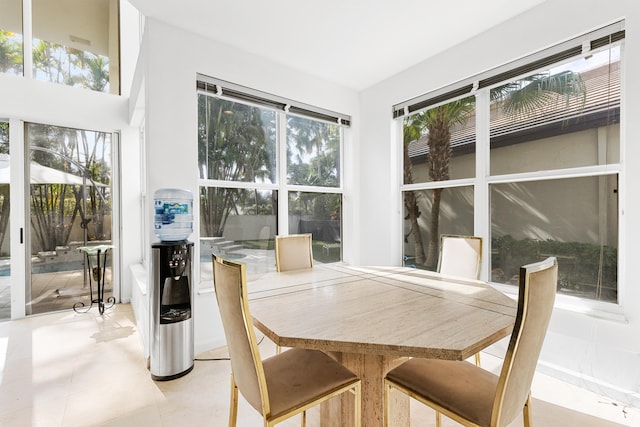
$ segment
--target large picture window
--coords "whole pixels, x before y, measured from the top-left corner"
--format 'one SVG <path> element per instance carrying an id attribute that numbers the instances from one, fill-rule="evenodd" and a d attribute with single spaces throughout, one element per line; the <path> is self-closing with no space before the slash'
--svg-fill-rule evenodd
<path id="1" fill-rule="evenodd" d="M 22 75 L 23 71 L 23 31 L 22 0 L 0 0 L 0 30 L 0 72 L 4 73 Z"/>
<path id="2" fill-rule="evenodd" d="M 114 94 L 120 94 L 119 11 L 118 2 L 111 0 L 30 0 L 30 8 L 23 8 L 23 0 L 0 0 L 0 72 L 12 74 L 24 75 L 40 80 Z M 32 32 L 23 35 L 22 10 L 31 10 Z M 31 52 L 24 53 L 24 46 L 32 46 Z M 30 61 L 25 64 L 25 57 Z"/>
<path id="3" fill-rule="evenodd" d="M 440 234 L 484 234 L 487 259 L 483 277 L 499 284 L 516 285 L 520 266 L 551 256 L 558 258 L 559 268 L 558 292 L 567 296 L 618 304 L 619 175 L 622 169 L 620 130 L 622 82 L 620 72 L 624 49 L 624 23 L 620 22 L 463 82 L 394 107 L 394 116 L 402 120 L 404 147 L 403 185 L 405 244 L 405 264 L 428 269 L 436 269 Z M 479 231 L 474 230 L 474 221 L 464 220 L 471 215 L 489 222 Z M 476 162 L 476 154 L 487 161 Z"/>
<path id="4" fill-rule="evenodd" d="M 198 115 L 200 194 L 200 229 L 201 283 L 211 283 L 211 253 L 241 260 L 246 263 L 249 275 L 275 270 L 274 237 L 278 234 L 312 233 L 315 262 L 335 262 L 341 260 L 342 236 L 341 224 L 342 212 L 342 186 L 341 177 L 343 129 L 348 123 L 347 116 L 331 117 L 324 111 L 293 104 L 285 100 L 249 89 L 242 90 L 231 84 L 204 77 L 198 84 Z"/>

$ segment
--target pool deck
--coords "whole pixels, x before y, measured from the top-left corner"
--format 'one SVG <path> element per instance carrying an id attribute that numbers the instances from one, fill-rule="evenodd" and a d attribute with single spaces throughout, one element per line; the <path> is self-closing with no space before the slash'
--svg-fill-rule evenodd
<path id="1" fill-rule="evenodd" d="M 38 314 L 69 309 L 76 303 L 82 301 L 88 306 L 90 302 L 88 282 L 85 286 L 83 270 L 70 270 L 66 271 L 32 274 L 32 299 L 29 305 L 32 314 Z M 0 280 L 0 321 L 5 321 L 11 319 L 11 276 L 2 276 Z M 111 276 L 111 268 L 107 268 L 106 275 L 105 300 L 112 295 Z M 96 286 L 94 282 L 93 289 L 95 299 Z"/>

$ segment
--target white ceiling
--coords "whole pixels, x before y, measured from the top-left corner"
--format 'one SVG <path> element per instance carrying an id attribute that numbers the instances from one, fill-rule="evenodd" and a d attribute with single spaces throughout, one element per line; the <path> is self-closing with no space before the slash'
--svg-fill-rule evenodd
<path id="1" fill-rule="evenodd" d="M 457 0 L 452 2 L 427 0 L 235 0 L 128 0 L 143 14 L 216 40 L 356 90 L 362 90 L 519 14 L 546 0 Z"/>

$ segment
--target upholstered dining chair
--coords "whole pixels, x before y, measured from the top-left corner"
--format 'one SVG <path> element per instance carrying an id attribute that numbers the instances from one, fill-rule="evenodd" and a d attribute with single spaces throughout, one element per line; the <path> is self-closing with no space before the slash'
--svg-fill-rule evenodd
<path id="1" fill-rule="evenodd" d="M 361 413 L 361 383 L 358 377 L 339 363 L 321 351 L 295 348 L 262 360 L 256 340 L 252 318 L 249 311 L 246 282 L 246 265 L 213 255 L 214 286 L 228 348 L 231 364 L 231 396 L 229 422 L 230 427 L 236 426 L 238 398 L 238 390 L 253 408 L 262 415 L 265 427 L 272 426 L 302 412 L 302 423 L 303 427 L 305 423 L 304 411 L 309 408 L 347 391 L 355 392 L 354 406 L 356 426 L 360 427 Z"/>
<path id="2" fill-rule="evenodd" d="M 309 268 L 313 268 L 312 240 L 312 236 L 309 232 L 304 234 L 280 235 L 275 235 L 275 245 L 276 267 L 277 272 L 281 272 L 300 269 Z M 282 353 L 282 348 L 276 344 L 276 354 Z"/>
<path id="3" fill-rule="evenodd" d="M 538 359 L 553 309 L 557 285 L 557 260 L 552 256 L 543 261 L 520 267 L 518 304 L 515 323 L 499 376 L 465 361 L 455 361 L 413 358 L 389 372 L 384 379 L 385 409 L 385 423 L 389 422 L 388 398 L 392 389 L 398 390 L 435 409 L 437 414 L 441 413 L 466 426 L 504 427 L 515 419 L 519 411 L 523 410 L 524 426 L 532 426 L 530 389 Z M 436 418 L 436 426 L 440 426 L 439 418 Z"/>
<path id="4" fill-rule="evenodd" d="M 478 279 L 480 272 L 480 264 L 482 252 L 482 238 L 473 236 L 468 236 L 445 234 L 441 235 L 440 250 L 437 269 L 439 273 L 471 279 Z"/>
<path id="5" fill-rule="evenodd" d="M 312 238 L 312 234 L 294 234 L 290 235 L 275 235 L 276 270 L 279 272 L 313 267 Z"/>
<path id="6" fill-rule="evenodd" d="M 482 238 L 474 236 L 470 236 L 446 234 L 441 234 L 440 249 L 437 271 L 443 274 L 471 279 L 478 279 L 480 273 L 482 250 Z M 481 366 L 480 353 L 474 355 L 475 362 L 477 366 Z"/>

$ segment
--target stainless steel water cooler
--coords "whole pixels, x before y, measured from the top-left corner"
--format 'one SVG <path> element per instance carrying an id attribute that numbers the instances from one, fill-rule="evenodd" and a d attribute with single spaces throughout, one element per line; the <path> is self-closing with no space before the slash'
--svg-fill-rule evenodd
<path id="1" fill-rule="evenodd" d="M 153 380 L 170 380 L 183 376 L 192 370 L 194 365 L 194 330 L 192 310 L 193 302 L 192 265 L 193 243 L 186 240 L 176 242 L 162 241 L 152 245 L 152 256 L 153 282 L 150 288 L 150 370 Z"/>

